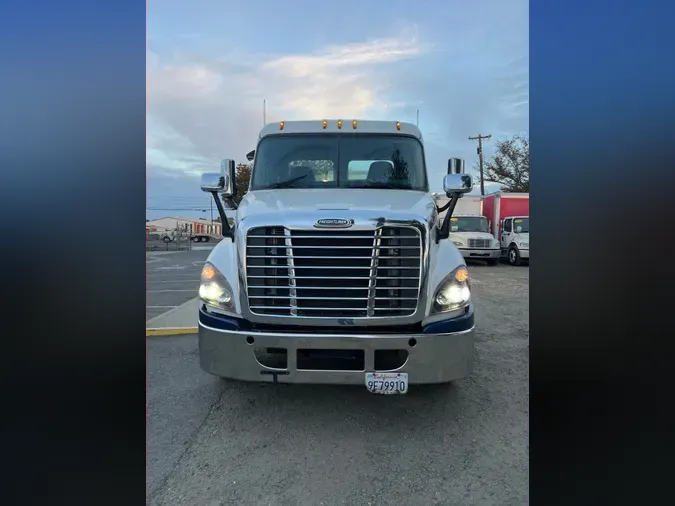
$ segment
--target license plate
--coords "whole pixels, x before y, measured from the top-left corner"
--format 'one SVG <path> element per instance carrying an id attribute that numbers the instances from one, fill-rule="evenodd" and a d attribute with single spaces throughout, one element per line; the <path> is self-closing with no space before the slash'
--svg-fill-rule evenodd
<path id="1" fill-rule="evenodd" d="M 408 373 L 385 373 L 369 372 L 365 374 L 365 384 L 367 388 L 371 393 L 382 394 L 406 394 L 408 389 Z"/>

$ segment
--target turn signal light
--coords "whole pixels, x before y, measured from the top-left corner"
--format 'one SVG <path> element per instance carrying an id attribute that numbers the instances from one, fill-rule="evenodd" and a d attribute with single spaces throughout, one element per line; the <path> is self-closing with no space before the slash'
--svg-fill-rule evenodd
<path id="1" fill-rule="evenodd" d="M 456 280 L 460 282 L 465 282 L 469 277 L 468 270 L 464 268 L 459 268 L 461 269 L 458 269 L 455 275 Z"/>
<path id="2" fill-rule="evenodd" d="M 202 278 L 209 280 L 213 278 L 215 275 L 215 270 L 212 266 L 208 265 L 206 265 L 203 269 L 201 274 Z"/>

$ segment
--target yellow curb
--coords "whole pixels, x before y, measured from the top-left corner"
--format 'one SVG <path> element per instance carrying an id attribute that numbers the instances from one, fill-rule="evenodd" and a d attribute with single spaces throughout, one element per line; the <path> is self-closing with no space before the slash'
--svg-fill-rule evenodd
<path id="1" fill-rule="evenodd" d="M 198 327 L 194 327 L 177 327 L 155 328 L 146 328 L 146 337 L 153 336 L 166 336 L 177 335 L 198 334 Z"/>

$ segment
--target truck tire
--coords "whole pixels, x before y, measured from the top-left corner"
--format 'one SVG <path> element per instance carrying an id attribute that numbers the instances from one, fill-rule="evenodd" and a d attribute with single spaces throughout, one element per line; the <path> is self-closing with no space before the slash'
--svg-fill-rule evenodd
<path id="1" fill-rule="evenodd" d="M 163 240 L 165 243 L 169 243 L 171 242 L 171 238 L 167 236 L 165 236 L 164 235 Z"/>
<path id="2" fill-rule="evenodd" d="M 192 241 L 196 243 L 199 242 L 201 242 L 201 238 L 196 236 L 192 238 Z"/>
<path id="3" fill-rule="evenodd" d="M 210 238 L 210 236 L 209 238 L 208 236 L 204 238 L 204 240 L 205 242 L 209 242 Z"/>
<path id="4" fill-rule="evenodd" d="M 521 259 L 520 254 L 518 249 L 515 245 L 511 245 L 509 248 L 508 253 L 508 263 L 513 266 L 520 266 L 521 264 Z"/>

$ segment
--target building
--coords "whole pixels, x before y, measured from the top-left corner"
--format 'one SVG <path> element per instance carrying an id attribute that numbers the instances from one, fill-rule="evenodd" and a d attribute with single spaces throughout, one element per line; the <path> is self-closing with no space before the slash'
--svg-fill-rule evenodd
<path id="1" fill-rule="evenodd" d="M 198 219 L 174 217 L 165 217 L 152 220 L 146 222 L 146 230 L 161 231 L 174 230 L 189 231 L 190 235 L 199 234 L 206 234 L 219 237 L 222 235 L 222 227 L 220 222 L 213 221 L 199 218 Z"/>

